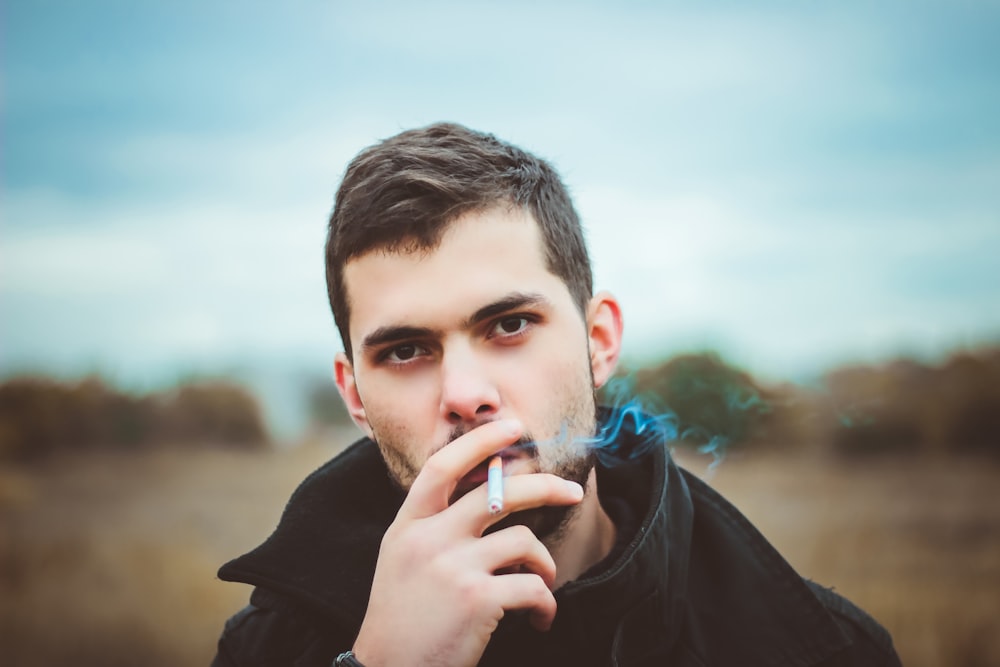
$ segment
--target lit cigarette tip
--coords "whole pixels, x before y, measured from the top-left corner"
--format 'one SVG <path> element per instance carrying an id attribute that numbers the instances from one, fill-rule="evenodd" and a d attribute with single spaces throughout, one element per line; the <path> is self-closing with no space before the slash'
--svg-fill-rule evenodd
<path id="1" fill-rule="evenodd" d="M 491 515 L 499 514 L 503 509 L 503 476 L 502 459 L 499 455 L 494 457 L 489 461 L 487 482 L 488 502 L 488 510 Z"/>

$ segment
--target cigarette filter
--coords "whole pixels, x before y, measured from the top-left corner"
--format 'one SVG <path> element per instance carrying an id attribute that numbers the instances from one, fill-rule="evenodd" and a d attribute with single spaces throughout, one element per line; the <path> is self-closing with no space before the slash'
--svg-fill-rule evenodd
<path id="1" fill-rule="evenodd" d="M 487 482 L 488 502 L 488 510 L 491 515 L 499 514 L 503 509 L 504 502 L 503 491 L 503 475 L 502 458 L 499 456 L 495 456 L 489 461 Z"/>

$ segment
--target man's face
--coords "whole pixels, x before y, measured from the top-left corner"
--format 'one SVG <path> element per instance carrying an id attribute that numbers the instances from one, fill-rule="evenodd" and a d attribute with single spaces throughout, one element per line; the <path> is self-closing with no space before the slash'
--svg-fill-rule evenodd
<path id="1" fill-rule="evenodd" d="M 523 210 L 500 207 L 462 216 L 449 226 L 437 248 L 427 252 L 371 252 L 349 262 L 344 271 L 351 308 L 350 335 L 353 345 L 353 365 L 340 358 L 337 379 L 343 392 L 342 370 L 351 375 L 359 403 L 351 412 L 378 444 L 394 478 L 407 490 L 427 459 L 458 436 L 483 423 L 502 418 L 517 418 L 538 448 L 506 451 L 506 470 L 511 474 L 540 471 L 552 472 L 583 483 L 591 466 L 586 451 L 575 442 L 595 432 L 595 406 L 588 326 L 563 281 L 546 269 L 541 235 L 536 222 Z M 459 493 L 481 481 L 474 476 L 459 485 Z M 344 396 L 351 408 L 350 387 Z"/>

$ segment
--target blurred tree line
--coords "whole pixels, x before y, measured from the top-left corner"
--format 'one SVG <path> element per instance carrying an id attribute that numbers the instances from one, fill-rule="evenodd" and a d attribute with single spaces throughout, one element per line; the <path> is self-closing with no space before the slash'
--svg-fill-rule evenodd
<path id="1" fill-rule="evenodd" d="M 76 382 L 62 382 L 48 377 L 14 377 L 0 384 L 0 460 L 38 461 L 62 450 L 98 447 L 128 449 L 165 444 L 213 445 L 217 444 L 259 448 L 269 441 L 268 432 L 257 399 L 241 386 L 221 380 L 189 381 L 169 390 L 137 395 L 113 388 L 100 378 L 92 376 Z"/>
<path id="2" fill-rule="evenodd" d="M 815 387 L 791 385 L 765 386 L 711 352 L 679 356 L 631 373 L 631 393 L 652 411 L 669 414 L 676 422 L 680 443 L 719 455 L 732 446 L 746 446 L 830 453 L 850 457 L 884 454 L 950 454 L 981 453 L 1000 457 L 1000 348 L 954 355 L 939 366 L 928 366 L 904 359 L 876 366 L 850 366 L 828 372 Z"/>
<path id="3" fill-rule="evenodd" d="M 837 418 L 829 444 L 846 455 L 870 452 L 981 453 L 1000 455 L 1000 348 L 975 353 L 958 353 L 936 368 L 903 359 L 877 367 L 857 366 L 838 369 L 825 376 L 825 394 L 813 399 L 826 404 L 827 411 Z"/>
<path id="4" fill-rule="evenodd" d="M 938 366 L 926 366 L 911 360 L 898 360 L 881 365 L 840 367 L 828 373 L 815 386 L 763 385 L 713 352 L 681 355 L 621 375 L 601 393 L 601 402 L 620 405 L 635 400 L 651 414 L 667 418 L 676 428 L 679 445 L 722 456 L 731 448 L 775 449 L 845 456 L 982 453 L 1000 457 L 1000 347 L 954 355 Z M 240 384 L 220 380 L 187 382 L 169 390 L 139 395 L 117 390 L 96 376 L 69 383 L 41 377 L 22 377 L 0 382 L 0 460 L 37 460 L 67 448 L 99 447 L 123 449 L 162 445 L 232 445 L 257 449 L 271 441 L 257 397 Z M 333 384 L 326 380 L 303 382 L 311 433 L 323 436 L 351 423 Z"/>

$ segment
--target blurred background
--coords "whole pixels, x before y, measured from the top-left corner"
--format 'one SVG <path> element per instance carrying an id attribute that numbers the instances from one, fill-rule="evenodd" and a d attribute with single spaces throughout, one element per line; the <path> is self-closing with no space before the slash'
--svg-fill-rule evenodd
<path id="1" fill-rule="evenodd" d="M 1000 665 L 1000 300 L 1000 3 L 978 2 L 703 3 L 592 2 L 416 3 L 8 0 L 3 7 L 2 207 L 0 211 L 0 647 L 11 665 L 207 665 L 223 621 L 246 601 L 249 589 L 215 580 L 217 566 L 267 537 L 296 483 L 358 434 L 344 419 L 331 378 L 332 357 L 340 346 L 326 300 L 321 253 L 326 221 L 345 164 L 364 146 L 411 127 L 448 119 L 494 133 L 553 161 L 570 187 L 588 231 L 597 284 L 621 298 L 626 320 L 624 391 L 675 415 L 682 428 L 675 454 L 739 505 L 802 574 L 848 595 L 891 630 L 905 665 Z"/>

